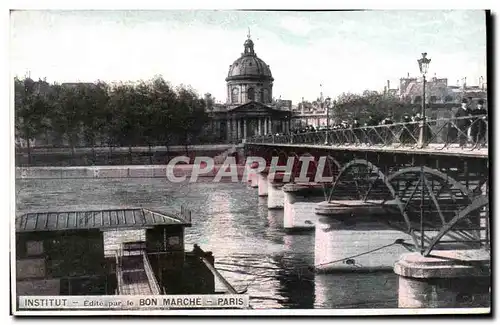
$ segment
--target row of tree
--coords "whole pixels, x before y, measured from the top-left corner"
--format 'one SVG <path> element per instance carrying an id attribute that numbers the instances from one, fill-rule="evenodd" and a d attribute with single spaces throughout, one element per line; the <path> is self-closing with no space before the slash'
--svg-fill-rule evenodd
<path id="1" fill-rule="evenodd" d="M 361 94 L 344 93 L 338 96 L 332 103 L 332 118 L 338 121 L 346 120 L 351 121 L 356 118 L 363 123 L 367 121 L 371 115 L 376 120 L 381 120 L 390 116 L 395 121 L 400 121 L 405 114 L 413 115 L 413 113 L 420 112 L 420 106 L 411 104 L 400 100 L 399 98 L 374 91 L 366 91 Z"/>
<path id="2" fill-rule="evenodd" d="M 51 144 L 60 145 L 65 143 L 72 148 L 79 145 L 93 146 L 102 145 L 112 146 L 181 145 L 211 141 L 210 134 L 202 133 L 209 119 L 206 108 L 213 106 L 213 98 L 206 95 L 203 99 L 191 88 L 183 86 L 173 87 L 160 76 L 150 80 L 129 84 L 124 83 L 111 85 L 103 82 L 68 84 L 50 84 L 42 80 L 35 81 L 29 78 L 21 79 L 15 77 L 15 116 L 16 136 L 25 140 L 29 148 L 30 140 L 43 138 L 51 140 Z M 374 92 L 366 91 L 362 94 L 342 94 L 333 101 L 330 118 L 337 121 L 358 119 L 361 123 L 370 116 L 379 119 L 390 116 L 397 121 L 405 114 L 412 113 L 414 106 L 402 102 L 397 98 Z"/>
<path id="3" fill-rule="evenodd" d="M 189 144 L 199 137 L 208 119 L 205 107 L 212 104 L 209 97 L 200 98 L 194 90 L 186 86 L 173 87 L 160 76 L 151 80 L 130 84 L 121 84 L 111 85 L 103 82 L 68 84 L 49 84 L 43 80 L 35 81 L 29 78 L 21 79 L 15 77 L 15 123 L 16 137 L 24 139 L 29 147 L 30 141 L 41 137 L 53 139 L 52 143 L 59 144 L 66 143 L 72 148 L 81 144 L 91 146 L 101 145 L 118 146 L 159 145 Z"/>

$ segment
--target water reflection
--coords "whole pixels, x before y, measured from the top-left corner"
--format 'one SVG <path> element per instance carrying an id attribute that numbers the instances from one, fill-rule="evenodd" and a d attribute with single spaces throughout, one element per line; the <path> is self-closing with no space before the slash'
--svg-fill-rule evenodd
<path id="1" fill-rule="evenodd" d="M 314 289 L 315 295 L 315 308 L 340 308 L 344 309 L 357 308 L 397 308 L 397 275 L 391 272 L 379 272 L 375 273 L 350 273 L 328 274 L 317 274 L 315 277 Z"/>

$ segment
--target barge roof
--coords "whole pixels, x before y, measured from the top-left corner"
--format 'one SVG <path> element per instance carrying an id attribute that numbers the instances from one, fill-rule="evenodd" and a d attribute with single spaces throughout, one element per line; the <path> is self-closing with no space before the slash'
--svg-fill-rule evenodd
<path id="1" fill-rule="evenodd" d="M 182 213 L 178 214 L 167 214 L 143 208 L 121 208 L 119 209 L 87 210 L 79 211 L 38 212 L 26 213 L 17 217 L 16 218 L 15 226 L 16 232 L 60 231 L 100 229 L 105 230 L 134 229 L 140 229 L 151 228 L 157 226 L 172 226 L 179 225 L 187 227 L 191 227 L 191 222 L 190 218 L 184 218 Z"/>

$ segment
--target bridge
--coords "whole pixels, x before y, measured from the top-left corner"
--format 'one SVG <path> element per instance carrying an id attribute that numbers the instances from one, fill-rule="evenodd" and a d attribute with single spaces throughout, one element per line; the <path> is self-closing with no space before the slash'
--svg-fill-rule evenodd
<path id="1" fill-rule="evenodd" d="M 392 268 L 407 281 L 405 289 L 411 291 L 415 284 L 408 279 L 419 278 L 423 272 L 431 278 L 448 267 L 455 280 L 457 264 L 483 263 L 482 271 L 468 270 L 468 276 L 484 279 L 484 263 L 489 265 L 490 239 L 488 128 L 487 115 L 461 118 L 433 120 L 345 129 L 333 129 L 299 134 L 258 136 L 245 141 L 245 155 L 263 157 L 268 167 L 251 181 L 259 190 L 259 196 L 268 196 L 268 208 L 285 208 L 284 228 L 315 228 L 315 269 L 340 270 Z M 420 298 L 409 302 L 407 298 L 400 298 L 400 306 L 426 305 L 429 299 L 421 292 Z M 382 237 L 392 240 L 380 249 L 371 244 Z M 383 249 L 387 251 L 377 257 L 367 258 L 361 263 L 363 255 Z M 265 176 L 274 159 L 275 171 L 288 171 Z M 409 254 L 408 260 L 399 256 L 405 252 Z M 390 245 L 402 246 L 406 249 L 397 249 Z M 447 305 L 443 300 L 433 303 Z M 482 300 L 475 296 L 476 301 Z"/>

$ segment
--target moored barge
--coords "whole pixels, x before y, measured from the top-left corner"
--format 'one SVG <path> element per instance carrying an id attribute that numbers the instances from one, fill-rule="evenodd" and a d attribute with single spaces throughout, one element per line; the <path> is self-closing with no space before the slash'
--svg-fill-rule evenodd
<path id="1" fill-rule="evenodd" d="M 121 208 L 85 211 L 30 212 L 16 217 L 15 227 L 16 233 L 16 296 L 97 295 L 146 295 L 179 294 L 215 294 L 215 276 L 220 277 L 214 266 L 214 258 L 211 252 L 206 252 L 196 245 L 192 252 L 185 251 L 184 238 L 184 229 L 191 226 L 191 212 L 184 208 L 178 213 L 168 214 L 144 208 Z M 121 241 L 112 246 L 105 244 L 105 236 L 118 236 L 129 231 L 142 232 L 140 240 Z"/>

